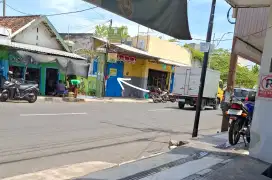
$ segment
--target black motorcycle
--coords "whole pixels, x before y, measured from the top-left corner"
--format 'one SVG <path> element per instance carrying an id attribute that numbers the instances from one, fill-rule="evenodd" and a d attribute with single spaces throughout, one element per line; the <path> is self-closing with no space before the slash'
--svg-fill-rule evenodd
<path id="1" fill-rule="evenodd" d="M 230 128 L 229 129 L 229 143 L 232 145 L 236 145 L 239 141 L 241 136 L 242 136 L 246 146 L 246 140 L 249 144 L 250 142 L 250 125 L 252 121 L 254 108 L 255 102 L 255 97 L 256 93 L 249 93 L 253 95 L 251 95 L 247 97 L 246 101 L 242 102 L 240 101 L 232 102 L 232 103 L 229 110 L 227 112 L 227 116 L 228 114 Z"/>
<path id="2" fill-rule="evenodd" d="M 39 91 L 38 84 L 23 84 L 23 83 L 11 78 L 8 78 L 10 79 L 4 82 L 2 93 L 1 91 L 0 96 L 0 101 L 2 102 L 6 102 L 8 99 L 13 100 L 25 100 L 29 102 L 29 103 L 33 103 L 36 102 Z M 9 73 L 10 75 L 13 73 Z"/>

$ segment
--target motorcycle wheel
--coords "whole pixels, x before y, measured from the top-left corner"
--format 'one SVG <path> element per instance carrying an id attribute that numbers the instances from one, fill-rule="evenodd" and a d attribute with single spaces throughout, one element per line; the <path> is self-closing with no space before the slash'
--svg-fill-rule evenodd
<path id="1" fill-rule="evenodd" d="M 229 142 L 231 145 L 235 145 L 239 142 L 240 138 L 240 132 L 239 132 L 241 128 L 240 127 L 240 120 L 238 119 L 234 121 L 233 120 L 230 126 L 228 136 L 229 134 Z"/>
<path id="2" fill-rule="evenodd" d="M 8 99 L 8 94 L 6 93 L 2 93 L 0 96 L 0 102 L 6 102 Z"/>
<path id="3" fill-rule="evenodd" d="M 34 96 L 28 99 L 28 102 L 31 103 L 35 103 L 37 99 L 37 93 L 33 92 Z"/>
<path id="4" fill-rule="evenodd" d="M 249 144 L 251 140 L 250 135 L 250 130 L 248 126 L 248 128 L 246 138 L 246 140 Z"/>

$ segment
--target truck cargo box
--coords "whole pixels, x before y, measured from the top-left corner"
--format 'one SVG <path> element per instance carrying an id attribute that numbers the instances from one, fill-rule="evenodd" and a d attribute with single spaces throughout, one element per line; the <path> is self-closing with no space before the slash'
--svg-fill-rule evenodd
<path id="1" fill-rule="evenodd" d="M 201 72 L 202 68 L 194 67 L 176 67 L 175 70 L 175 77 L 173 90 L 173 94 L 181 95 L 182 96 L 186 96 L 197 97 L 198 95 L 200 83 Z M 217 96 L 218 89 L 220 78 L 220 72 L 214 70 L 208 69 L 207 68 L 206 79 L 204 89 L 203 97 L 208 98 L 216 98 Z"/>

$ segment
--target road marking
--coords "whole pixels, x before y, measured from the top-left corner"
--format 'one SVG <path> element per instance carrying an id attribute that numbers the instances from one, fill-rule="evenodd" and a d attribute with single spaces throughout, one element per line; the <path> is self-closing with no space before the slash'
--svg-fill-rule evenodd
<path id="1" fill-rule="evenodd" d="M 23 117 L 36 116 L 60 116 L 75 115 L 87 115 L 87 113 L 85 112 L 81 113 L 61 113 L 47 114 L 21 114 L 19 115 Z"/>
<path id="2" fill-rule="evenodd" d="M 162 111 L 172 111 L 174 109 L 152 109 L 147 111 L 151 112 Z"/>

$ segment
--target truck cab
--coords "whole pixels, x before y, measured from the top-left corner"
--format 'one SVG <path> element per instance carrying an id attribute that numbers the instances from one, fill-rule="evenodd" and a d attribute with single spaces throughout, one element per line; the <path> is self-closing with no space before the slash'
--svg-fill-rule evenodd
<path id="1" fill-rule="evenodd" d="M 220 79 L 219 83 L 217 95 L 218 103 L 220 104 L 222 102 L 224 94 L 223 85 L 223 81 L 221 80 Z"/>

